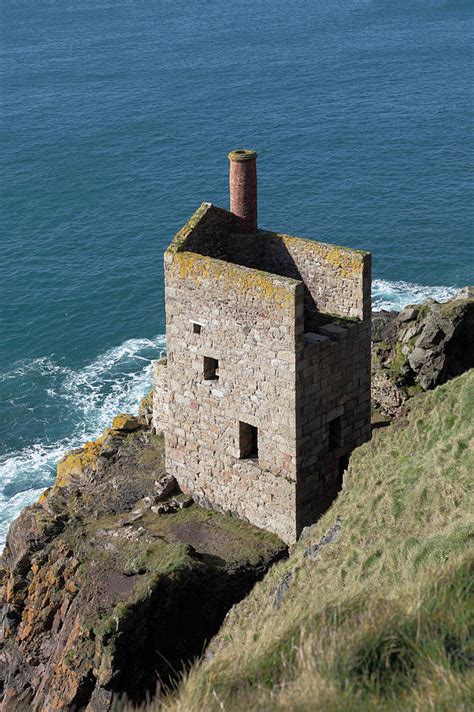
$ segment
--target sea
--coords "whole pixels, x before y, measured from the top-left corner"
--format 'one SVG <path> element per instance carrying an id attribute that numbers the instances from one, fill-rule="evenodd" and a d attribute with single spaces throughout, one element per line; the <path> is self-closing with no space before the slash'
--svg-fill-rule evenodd
<path id="1" fill-rule="evenodd" d="M 173 235 L 203 200 L 228 207 L 228 150 L 253 147 L 258 153 L 260 227 L 373 251 L 373 308 L 397 309 L 429 297 L 445 301 L 472 280 L 474 216 L 470 168 L 472 161 L 473 2 L 469 0 L 54 0 L 0 0 L 0 56 L 2 117 L 0 255 L 0 545 L 13 518 L 53 482 L 56 462 L 67 451 L 97 436 L 118 411 L 135 411 L 143 395 L 151 388 L 151 361 L 165 352 L 162 252 Z"/>

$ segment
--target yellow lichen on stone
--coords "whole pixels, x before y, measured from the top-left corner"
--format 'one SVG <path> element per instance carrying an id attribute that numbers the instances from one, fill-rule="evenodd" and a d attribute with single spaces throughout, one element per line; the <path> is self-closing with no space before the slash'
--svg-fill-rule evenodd
<path id="1" fill-rule="evenodd" d="M 102 446 L 106 438 L 111 434 L 112 430 L 111 428 L 107 428 L 97 439 L 95 442 L 98 445 Z"/>
<path id="2" fill-rule="evenodd" d="M 57 474 L 54 487 L 63 487 L 67 486 L 75 475 L 79 475 L 88 467 L 95 471 L 97 457 L 100 451 L 101 445 L 97 442 L 90 441 L 86 443 L 84 447 L 66 454 L 59 462 L 57 466 Z"/>
<path id="3" fill-rule="evenodd" d="M 37 504 L 41 504 L 44 503 L 47 499 L 51 491 L 51 487 L 49 488 L 47 488 L 40 496 L 37 501 L 39 503 Z"/>
<path id="4" fill-rule="evenodd" d="M 188 237 L 193 231 L 209 209 L 212 207 L 210 203 L 203 202 L 183 227 L 176 234 L 166 252 L 167 253 L 175 253 L 180 251 L 183 247 Z"/>
<path id="5" fill-rule="evenodd" d="M 112 428 L 116 430 L 131 432 L 138 429 L 140 425 L 138 418 L 134 416 L 127 414 L 120 414 L 115 416 L 112 423 Z"/>
<path id="6" fill-rule="evenodd" d="M 68 453 L 58 462 L 56 478 L 53 486 L 45 490 L 36 501 L 40 504 L 44 504 L 52 491 L 56 488 L 61 488 L 70 485 L 74 477 L 79 475 L 89 468 L 95 471 L 97 465 L 96 461 L 102 447 L 109 436 L 131 432 L 137 430 L 140 426 L 140 421 L 137 417 L 127 414 L 118 414 L 113 421 L 112 428 L 107 429 L 94 441 L 87 442 L 82 448 L 74 450 Z"/>
<path id="7" fill-rule="evenodd" d="M 180 279 L 184 281 L 189 279 L 198 284 L 211 280 L 222 285 L 222 289 L 228 292 L 236 288 L 240 293 L 255 292 L 259 299 L 270 302 L 276 307 L 289 307 L 295 303 L 295 293 L 300 281 L 247 267 L 230 263 L 191 252 L 185 252 L 174 255 L 174 261 L 178 269 Z"/>
<path id="8" fill-rule="evenodd" d="M 336 246 L 329 246 L 329 249 L 325 250 L 322 256 L 326 263 L 337 269 L 340 276 L 345 277 L 359 277 L 362 271 L 363 263 L 359 254 Z"/>
<path id="9" fill-rule="evenodd" d="M 361 251 L 335 245 L 297 237 L 290 236 L 285 234 L 277 234 L 276 236 L 283 241 L 291 253 L 294 245 L 300 251 L 304 245 L 304 251 L 312 255 L 320 262 L 337 270 L 339 276 L 347 278 L 360 278 L 363 269 L 364 255 L 368 254 Z"/>

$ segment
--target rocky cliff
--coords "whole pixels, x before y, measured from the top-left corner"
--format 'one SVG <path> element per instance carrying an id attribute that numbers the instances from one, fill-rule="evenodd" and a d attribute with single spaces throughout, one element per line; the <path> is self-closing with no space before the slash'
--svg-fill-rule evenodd
<path id="1" fill-rule="evenodd" d="M 447 303 L 439 303 L 433 300 L 427 300 L 423 304 L 406 306 L 401 312 L 384 312 L 374 313 L 372 321 L 372 398 L 374 406 L 386 415 L 393 416 L 408 398 L 416 393 L 429 390 L 474 367 L 474 288 L 468 287 L 460 291 L 456 297 Z"/>
<path id="2" fill-rule="evenodd" d="M 139 419 L 125 415 L 114 418 L 113 427 L 98 440 L 70 453 L 58 465 L 56 482 L 35 505 L 26 508 L 10 529 L 2 560 L 3 598 L 3 636 L 1 656 L 2 710 L 59 710 L 82 709 L 104 712 L 120 694 L 138 703 L 155 692 L 157 686 L 168 686 L 186 663 L 201 653 L 207 640 L 215 633 L 229 608 L 244 596 L 274 561 L 286 554 L 286 547 L 275 537 L 230 517 L 201 509 L 176 489 L 175 481 L 164 475 L 162 438 L 150 432 L 148 415 L 145 411 Z"/>
<path id="3" fill-rule="evenodd" d="M 58 464 L 56 481 L 34 506 L 27 507 L 11 526 L 1 564 L 3 627 L 0 656 L 1 710 L 86 710 L 90 712 L 107 712 L 121 695 L 137 703 L 173 684 L 183 667 L 200 654 L 234 603 L 243 598 L 276 560 L 286 556 L 286 547 L 277 538 L 231 517 L 199 508 L 176 488 L 176 483 L 165 475 L 163 441 L 151 428 L 151 398 L 143 401 L 138 417 L 119 415 L 102 437 L 69 454 Z M 445 305 L 430 301 L 396 312 L 373 315 L 373 401 L 385 415 L 394 415 L 411 395 L 432 388 L 474 365 L 474 298 L 469 290 Z M 353 532 L 354 557 L 341 568 L 341 581 L 330 590 L 339 591 L 359 554 L 359 544 L 372 518 L 367 509 L 367 488 L 361 483 L 360 523 L 343 509 L 355 494 L 350 492 L 326 515 L 327 527 L 317 525 L 301 550 L 304 561 L 312 562 L 339 540 L 340 530 Z M 384 441 L 394 460 L 405 424 L 400 419 L 390 435 L 375 438 L 373 444 L 362 449 L 364 460 L 360 478 L 352 465 L 352 483 L 363 482 L 372 467 L 374 488 L 385 482 L 390 469 L 384 454 Z M 304 582 L 295 589 L 295 580 L 302 578 L 299 567 L 288 566 L 284 572 L 266 577 L 259 591 L 269 588 L 271 616 L 291 599 L 287 592 L 296 590 L 302 602 L 300 614 L 306 607 Z M 395 533 L 395 520 L 408 510 L 408 499 L 400 510 L 400 496 L 411 489 L 399 489 L 402 465 L 411 488 L 412 468 L 404 452 L 400 462 L 394 461 L 386 497 L 391 501 L 387 520 Z M 421 472 L 420 501 L 426 509 L 426 538 L 433 525 L 433 506 L 427 506 Z M 461 460 L 466 434 L 452 445 L 455 466 Z M 376 562 L 391 548 L 387 542 L 364 558 Z M 451 439 L 456 434 L 447 429 L 448 412 L 440 429 L 433 436 L 433 448 L 445 431 Z M 445 507 L 444 471 L 439 473 L 440 511 Z M 448 409 L 442 397 L 432 399 L 432 407 Z M 445 451 L 425 468 L 439 468 Z M 450 395 L 453 411 L 460 401 L 454 388 Z M 420 444 L 416 456 L 423 464 L 426 450 Z M 420 503 L 412 523 L 412 533 L 418 525 Z M 271 647 L 268 660 L 271 670 L 276 660 Z M 463 397 L 470 379 L 460 385 Z M 183 692 L 189 710 L 188 685 Z M 466 420 L 458 416 L 459 432 Z M 361 582 L 369 569 L 361 568 Z M 250 635 L 244 643 L 253 649 Z M 316 579 L 310 591 L 319 589 Z M 192 698 L 198 693 L 191 683 Z M 216 710 L 220 701 L 211 699 Z M 240 680 L 243 667 L 235 673 Z"/>

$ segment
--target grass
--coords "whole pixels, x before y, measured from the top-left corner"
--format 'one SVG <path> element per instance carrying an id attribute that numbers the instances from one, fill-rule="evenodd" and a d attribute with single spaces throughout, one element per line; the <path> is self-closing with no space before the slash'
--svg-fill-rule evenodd
<path id="1" fill-rule="evenodd" d="M 470 372 L 427 394 L 412 398 L 409 415 L 397 424 L 375 431 L 372 440 L 352 454 L 345 490 L 305 540 L 295 546 L 289 559 L 276 565 L 242 603 L 232 609 L 206 657 L 191 668 L 174 694 L 151 704 L 150 709 L 170 712 L 295 710 L 299 711 L 438 710 L 469 710 L 474 696 L 473 651 L 472 542 L 474 528 L 470 511 L 470 485 L 473 470 L 472 423 L 474 396 L 474 372 Z M 304 550 L 321 538 L 338 517 L 343 521 L 337 541 L 322 548 L 316 560 L 304 556 Z M 276 590 L 286 573 L 293 573 L 287 594 L 277 609 L 274 604 Z"/>

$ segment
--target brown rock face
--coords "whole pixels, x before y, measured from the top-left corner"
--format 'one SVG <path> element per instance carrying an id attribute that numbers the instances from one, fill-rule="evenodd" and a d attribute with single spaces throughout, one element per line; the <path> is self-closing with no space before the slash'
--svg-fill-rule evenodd
<path id="1" fill-rule="evenodd" d="M 100 712 L 111 709 L 115 698 L 123 694 L 136 703 L 143 701 L 147 693 L 155 693 L 157 680 L 166 686 L 187 661 L 201 653 L 206 641 L 216 632 L 228 608 L 244 596 L 275 559 L 285 554 L 286 548 L 277 538 L 228 517 L 200 509 L 174 489 L 176 484 L 164 475 L 162 438 L 152 434 L 145 422 L 123 415 L 103 437 L 66 456 L 58 466 L 58 480 L 37 504 L 26 508 L 11 526 L 2 559 L 3 634 L 0 656 L 1 710 L 82 710 Z M 156 504 L 174 493 L 166 508 L 167 514 L 155 514 Z"/>

